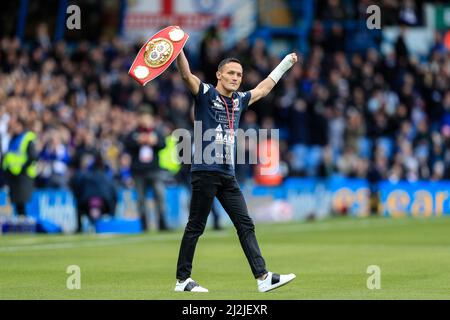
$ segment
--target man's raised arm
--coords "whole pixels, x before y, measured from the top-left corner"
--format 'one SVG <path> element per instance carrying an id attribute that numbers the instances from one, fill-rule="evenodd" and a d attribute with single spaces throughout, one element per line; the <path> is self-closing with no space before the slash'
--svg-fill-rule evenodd
<path id="1" fill-rule="evenodd" d="M 255 88 L 250 91 L 251 95 L 251 98 L 249 102 L 249 105 L 268 95 L 273 88 L 285 72 L 291 68 L 298 60 L 296 53 L 291 53 L 285 57 L 275 69 L 270 73 L 268 77 L 259 83 Z"/>
<path id="2" fill-rule="evenodd" d="M 177 63 L 178 69 L 183 80 L 192 94 L 197 95 L 199 91 L 200 81 L 200 79 L 196 76 L 191 73 L 188 61 L 185 55 L 183 49 L 178 56 L 177 59 Z"/>

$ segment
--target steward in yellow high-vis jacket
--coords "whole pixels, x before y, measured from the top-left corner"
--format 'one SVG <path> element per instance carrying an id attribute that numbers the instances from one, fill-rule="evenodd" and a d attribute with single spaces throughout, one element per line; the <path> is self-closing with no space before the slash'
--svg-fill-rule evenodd
<path id="1" fill-rule="evenodd" d="M 8 127 L 11 137 L 7 151 L 4 155 L 2 161 L 2 169 L 4 170 L 9 190 L 10 201 L 14 204 L 17 215 L 25 215 L 25 205 L 31 198 L 34 187 L 34 180 L 37 174 L 36 163 L 38 156 L 35 146 L 36 134 L 26 129 L 26 123 L 23 119 L 12 116 L 10 120 Z"/>

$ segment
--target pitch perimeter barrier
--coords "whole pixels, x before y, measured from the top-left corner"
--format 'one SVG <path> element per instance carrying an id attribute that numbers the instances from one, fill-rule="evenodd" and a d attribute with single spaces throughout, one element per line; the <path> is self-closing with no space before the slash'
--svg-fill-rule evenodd
<path id="1" fill-rule="evenodd" d="M 247 184 L 242 188 L 252 218 L 257 222 L 286 222 L 298 220 L 323 219 L 333 214 L 346 215 L 357 217 L 365 217 L 372 213 L 389 217 L 431 217 L 450 216 L 450 181 L 436 182 L 428 182 L 422 181 L 411 183 L 402 181 L 395 183 L 384 181 L 378 184 L 378 193 L 379 208 L 378 212 L 371 212 L 370 203 L 370 188 L 368 182 L 363 179 L 352 179 L 337 177 L 327 179 L 303 178 L 288 178 L 282 185 L 275 187 L 269 187 Z M 67 190 L 58 190 L 42 189 L 34 192 L 32 199 L 26 206 L 27 215 L 32 217 L 43 224 L 47 230 L 60 231 L 66 233 L 73 233 L 76 228 L 76 202 L 71 192 Z M 166 204 L 168 225 L 175 228 L 183 226 L 187 220 L 189 203 L 189 194 L 185 188 L 178 186 L 171 186 L 167 188 Z M 136 197 L 136 191 L 129 189 L 123 189 L 119 191 L 115 218 L 124 221 L 134 221 L 138 220 Z M 0 190 L 0 218 L 12 217 L 14 211 L 9 201 L 7 190 Z M 155 226 L 155 208 L 152 192 L 147 194 L 147 205 L 151 224 Z M 224 223 L 231 223 L 223 209 L 219 205 L 221 217 Z"/>

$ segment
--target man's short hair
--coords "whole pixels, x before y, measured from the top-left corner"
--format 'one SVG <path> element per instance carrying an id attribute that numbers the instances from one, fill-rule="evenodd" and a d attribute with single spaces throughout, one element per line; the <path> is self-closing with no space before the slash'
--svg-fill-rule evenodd
<path id="1" fill-rule="evenodd" d="M 229 63 L 234 62 L 239 64 L 242 65 L 242 64 L 239 59 L 232 57 L 230 58 L 226 58 L 221 61 L 218 66 L 218 70 L 219 70 L 225 65 Z"/>

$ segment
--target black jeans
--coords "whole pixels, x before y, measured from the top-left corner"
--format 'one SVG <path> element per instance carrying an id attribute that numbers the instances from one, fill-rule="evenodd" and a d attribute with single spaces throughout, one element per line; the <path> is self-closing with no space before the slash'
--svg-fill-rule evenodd
<path id="1" fill-rule="evenodd" d="M 246 203 L 235 177 L 217 172 L 198 171 L 192 173 L 192 197 L 190 205 L 190 210 L 188 222 L 185 229 L 180 248 L 178 260 L 176 277 L 180 280 L 184 280 L 190 277 L 192 269 L 192 263 L 197 242 L 199 237 L 204 231 L 209 213 L 211 209 L 214 197 L 217 197 L 232 221 L 236 229 L 241 245 L 249 263 L 254 277 L 258 278 L 266 273 L 265 262 L 261 254 L 255 234 L 255 227 L 251 218 L 248 213 Z"/>

